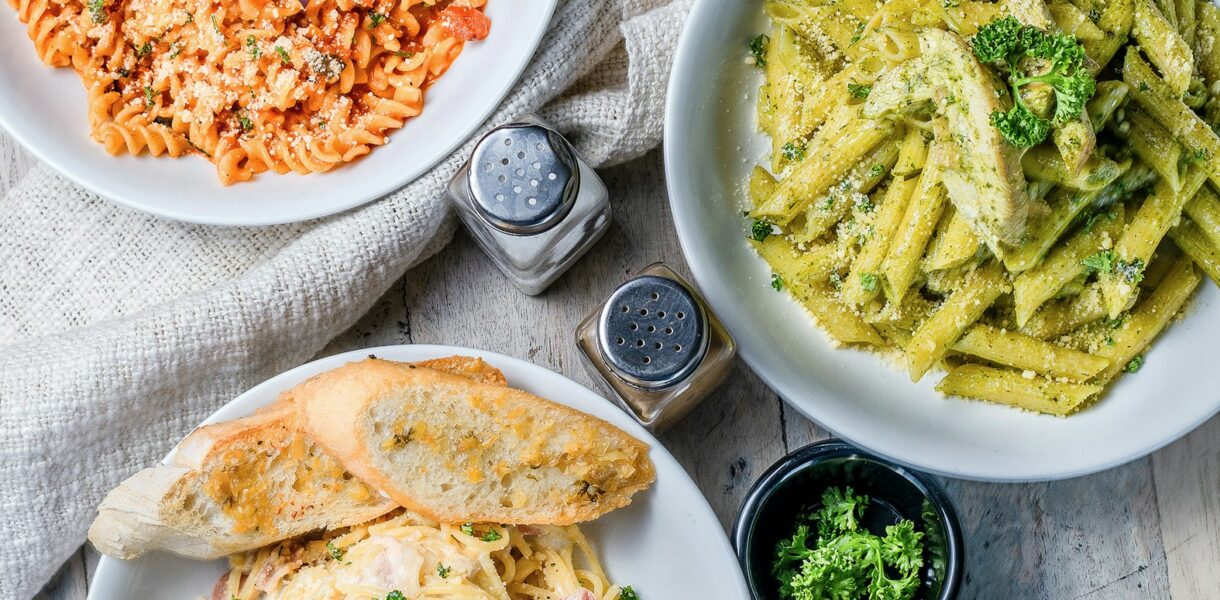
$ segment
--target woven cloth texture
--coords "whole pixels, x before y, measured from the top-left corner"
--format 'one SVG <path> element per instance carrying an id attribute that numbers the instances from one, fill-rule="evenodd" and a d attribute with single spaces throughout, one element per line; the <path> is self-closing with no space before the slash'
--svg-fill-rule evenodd
<path id="1" fill-rule="evenodd" d="M 546 35 L 518 84 L 471 140 L 421 178 L 381 200 L 335 217 L 290 225 L 256 228 L 215 228 L 167 221 L 106 202 L 40 164 L 0 200 L 0 477 L 0 526 L 7 538 L 0 551 L 0 598 L 29 598 L 39 591 L 81 544 L 101 498 L 122 479 L 158 461 L 205 416 L 253 385 L 311 359 L 333 338 L 354 324 L 408 269 L 443 249 L 455 227 L 443 190 L 483 131 L 532 111 L 558 126 L 594 166 L 606 166 L 634 158 L 660 143 L 665 83 L 689 0 L 562 0 Z"/>

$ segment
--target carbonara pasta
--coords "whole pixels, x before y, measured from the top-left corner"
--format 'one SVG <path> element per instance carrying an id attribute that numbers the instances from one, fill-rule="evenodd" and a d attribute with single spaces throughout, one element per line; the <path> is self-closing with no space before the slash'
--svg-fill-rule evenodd
<path id="1" fill-rule="evenodd" d="M 26 26 L 39 56 L 49 66 L 74 68 L 86 88 L 91 135 L 111 154 L 202 155 L 214 163 L 223 184 L 245 181 L 264 171 L 307 173 L 322 172 L 351 161 L 388 142 L 388 134 L 422 111 L 424 90 L 452 64 L 467 41 L 483 39 L 491 24 L 482 12 L 483 0 L 9 0 Z"/>
<path id="2" fill-rule="evenodd" d="M 375 522 L 307 540 L 291 540 L 230 558 L 231 569 L 217 584 L 211 597 L 223 600 L 307 600 L 432 598 L 451 600 L 625 600 L 637 598 L 632 589 L 610 584 L 587 540 L 577 527 L 438 524 L 409 512 L 399 512 Z"/>

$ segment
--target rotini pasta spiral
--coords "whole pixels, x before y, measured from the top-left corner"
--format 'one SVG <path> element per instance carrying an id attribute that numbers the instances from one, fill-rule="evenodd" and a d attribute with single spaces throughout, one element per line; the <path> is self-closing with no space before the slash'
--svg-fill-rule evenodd
<path id="1" fill-rule="evenodd" d="M 39 58 L 49 66 L 74 68 L 86 88 L 92 137 L 111 154 L 202 155 L 214 163 L 222 184 L 245 181 L 264 171 L 307 173 L 326 171 L 358 158 L 388 141 L 387 135 L 423 110 L 423 91 L 449 68 L 467 41 L 484 39 L 491 25 L 481 9 L 487 0 L 202 0 L 8 0 L 27 29 Z"/>

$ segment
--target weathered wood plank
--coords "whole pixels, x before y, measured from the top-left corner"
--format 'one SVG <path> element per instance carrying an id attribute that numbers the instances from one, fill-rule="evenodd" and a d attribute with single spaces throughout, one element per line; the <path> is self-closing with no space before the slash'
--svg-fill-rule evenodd
<path id="1" fill-rule="evenodd" d="M 1151 460 L 1153 480 L 1158 500 L 1163 550 L 1161 557 L 1167 563 L 1170 596 L 1174 598 L 1220 598 L 1220 418 L 1213 418 L 1183 439 L 1153 455 Z"/>
<path id="2" fill-rule="evenodd" d="M 38 162 L 30 155 L 4 130 L 0 128 L 0 199 L 31 168 Z"/>

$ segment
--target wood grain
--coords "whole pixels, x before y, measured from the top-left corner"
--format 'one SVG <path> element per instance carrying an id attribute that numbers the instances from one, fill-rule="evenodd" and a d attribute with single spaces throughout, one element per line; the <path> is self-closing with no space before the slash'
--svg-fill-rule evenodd
<path id="1" fill-rule="evenodd" d="M 1067 481 L 1025 484 L 993 484 L 941 479 L 958 510 L 967 538 L 968 568 L 962 598 L 987 600 L 1040 598 L 1071 599 L 1150 598 L 1203 599 L 1220 597 L 1220 419 L 1213 419 L 1185 438 L 1150 457 L 1103 473 Z M 525 297 L 509 285 L 463 232 L 449 248 L 402 278 L 354 328 L 330 343 L 323 355 L 383 344 L 430 343 L 476 347 L 521 357 L 562 373 L 594 389 L 601 389 L 585 370 L 573 340 L 573 326 L 619 282 L 653 261 L 663 260 L 685 272 L 666 202 L 660 156 L 656 151 L 642 159 L 604 172 L 614 203 L 615 223 L 605 239 L 549 290 L 539 297 Z M 696 480 L 727 530 L 746 491 L 763 470 L 787 452 L 828 436 L 827 432 L 796 413 L 743 364 L 738 364 L 724 387 L 661 440 Z M 83 549 L 39 598 L 81 600 L 96 564 L 96 553 Z M 0 194 L 32 163 L 13 143 L 0 135 Z"/>

